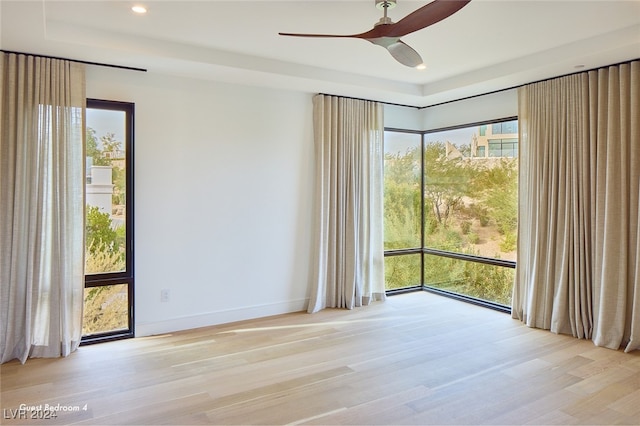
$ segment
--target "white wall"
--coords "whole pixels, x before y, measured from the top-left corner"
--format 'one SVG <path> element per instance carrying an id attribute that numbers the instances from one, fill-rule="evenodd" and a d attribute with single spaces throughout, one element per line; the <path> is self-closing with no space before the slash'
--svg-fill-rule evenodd
<path id="1" fill-rule="evenodd" d="M 89 67 L 87 77 L 87 97 L 92 98 L 135 102 L 134 184 L 135 188 L 135 310 L 136 336 L 148 335 L 305 309 L 308 297 L 313 180 L 312 102 L 310 94 L 265 89 L 129 71 Z M 170 302 L 160 302 L 161 289 L 170 289 Z"/>
<path id="2" fill-rule="evenodd" d="M 393 128 L 407 130 L 415 130 L 419 131 L 422 130 L 423 118 L 423 110 L 411 107 L 405 107 L 396 105 L 384 104 L 384 124 L 386 128 Z"/>
<path id="3" fill-rule="evenodd" d="M 517 88 L 462 100 L 425 108 L 421 110 L 422 114 L 422 130 L 429 130 L 438 129 L 460 125 L 517 116 Z"/>
<path id="4" fill-rule="evenodd" d="M 385 105 L 385 127 L 392 128 L 421 131 L 438 129 L 517 116 L 517 88 L 503 91 L 433 106 L 419 109 L 394 105 Z"/>

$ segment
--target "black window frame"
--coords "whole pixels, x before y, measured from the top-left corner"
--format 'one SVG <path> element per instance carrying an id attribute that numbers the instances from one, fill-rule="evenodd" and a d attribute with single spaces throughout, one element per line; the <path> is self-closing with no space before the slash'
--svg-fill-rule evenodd
<path id="1" fill-rule="evenodd" d="M 134 296 L 134 181 L 134 136 L 135 103 L 127 102 L 88 98 L 86 102 L 86 109 L 99 109 L 125 112 L 125 139 L 124 143 L 125 159 L 125 195 L 126 215 L 125 220 L 126 258 L 124 271 L 93 274 L 85 274 L 85 280 L 84 289 L 103 286 L 127 284 L 128 316 L 128 326 L 126 330 L 117 330 L 87 335 L 83 335 L 80 344 L 85 345 L 135 337 Z"/>
<path id="2" fill-rule="evenodd" d="M 420 188 L 422 201 L 420 210 L 421 230 L 420 240 L 422 246 L 402 249 L 384 250 L 384 257 L 420 254 L 420 283 L 415 285 L 410 284 L 406 287 L 386 290 L 386 295 L 400 294 L 415 291 L 425 291 L 433 293 L 507 313 L 511 313 L 511 306 L 509 306 L 486 300 L 476 298 L 435 288 L 425 285 L 424 276 L 425 257 L 430 255 L 444 257 L 494 266 L 511 268 L 516 269 L 516 262 L 507 260 L 434 249 L 425 246 L 425 213 L 424 204 L 425 182 L 424 170 L 425 166 L 424 159 L 424 154 L 426 146 L 425 137 L 428 134 L 477 126 L 486 129 L 490 125 L 500 124 L 518 119 L 517 115 L 503 118 L 421 131 L 397 128 L 385 127 L 384 131 L 415 134 L 421 134 L 421 175 Z"/>

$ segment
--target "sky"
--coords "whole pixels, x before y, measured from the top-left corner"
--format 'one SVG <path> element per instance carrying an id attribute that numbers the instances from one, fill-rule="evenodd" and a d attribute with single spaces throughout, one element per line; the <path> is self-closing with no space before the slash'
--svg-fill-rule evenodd
<path id="1" fill-rule="evenodd" d="M 90 109 L 89 107 L 86 111 L 86 125 L 95 130 L 98 141 L 99 148 L 101 148 L 100 138 L 108 133 L 114 133 L 116 140 L 124 143 L 125 139 L 125 111 L 118 111 L 99 109 Z"/>

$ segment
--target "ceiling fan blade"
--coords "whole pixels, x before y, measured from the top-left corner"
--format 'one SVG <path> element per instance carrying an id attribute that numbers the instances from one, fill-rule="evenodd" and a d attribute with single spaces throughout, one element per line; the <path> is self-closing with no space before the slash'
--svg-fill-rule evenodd
<path id="1" fill-rule="evenodd" d="M 427 27 L 436 23 L 452 15 L 468 4 L 472 0 L 434 0 L 434 1 L 422 7 L 411 13 L 396 23 L 388 25 L 385 36 L 392 37 L 401 37 L 408 34 Z"/>
<path id="2" fill-rule="evenodd" d="M 322 34 L 278 33 L 283 36 L 338 38 L 357 38 L 369 40 L 385 37 L 394 37 L 398 38 L 429 26 L 438 22 L 452 15 L 469 3 L 472 0 L 434 0 L 434 1 L 422 7 L 411 13 L 396 23 L 384 24 L 374 26 L 371 30 L 361 33 L 348 35 Z"/>
<path id="3" fill-rule="evenodd" d="M 398 62 L 409 67 L 415 68 L 419 66 L 424 65 L 423 61 L 419 54 L 412 48 L 400 40 L 387 46 L 387 49 L 390 53 Z"/>
<path id="4" fill-rule="evenodd" d="M 363 38 L 361 34 L 347 35 L 325 34 L 312 34 L 290 33 L 285 33 L 279 32 L 281 33 L 277 33 L 282 36 L 305 37 L 312 38 L 310 37 L 323 38 Z"/>
<path id="5" fill-rule="evenodd" d="M 403 65 L 416 68 L 423 68 L 424 64 L 419 54 L 412 48 L 400 40 L 400 37 L 430 26 L 454 14 L 468 4 L 472 0 L 435 0 L 430 3 L 414 11 L 396 23 L 392 23 L 387 17 L 385 7 L 385 16 L 370 30 L 362 33 L 349 35 L 328 34 L 278 33 L 283 36 L 329 38 L 360 38 L 387 49 L 394 58 Z"/>

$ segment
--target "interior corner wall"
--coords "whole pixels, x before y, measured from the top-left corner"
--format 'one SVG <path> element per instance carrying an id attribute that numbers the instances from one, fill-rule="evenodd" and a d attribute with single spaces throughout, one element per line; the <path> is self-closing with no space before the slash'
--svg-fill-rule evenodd
<path id="1" fill-rule="evenodd" d="M 441 129 L 456 126 L 511 117 L 518 115 L 517 106 L 517 88 L 474 97 L 428 107 L 421 109 L 421 130 L 430 130 Z"/>
<path id="2" fill-rule="evenodd" d="M 137 337 L 302 310 L 307 304 L 311 245 L 313 176 L 312 94 L 258 88 L 171 76 L 94 67 L 87 69 L 87 97 L 132 102 L 135 107 L 134 177 L 135 329 Z M 169 302 L 160 302 L 162 289 L 169 289 Z"/>
<path id="3" fill-rule="evenodd" d="M 418 131 L 422 130 L 422 111 L 418 108 L 387 104 L 386 104 L 384 106 L 384 126 L 387 128 L 391 128 L 407 130 L 414 130 Z"/>
<path id="4" fill-rule="evenodd" d="M 384 109 L 384 124 L 386 128 L 391 128 L 407 130 L 426 131 L 446 128 L 468 124 L 517 116 L 517 88 L 507 90 L 422 108 L 385 104 Z"/>

